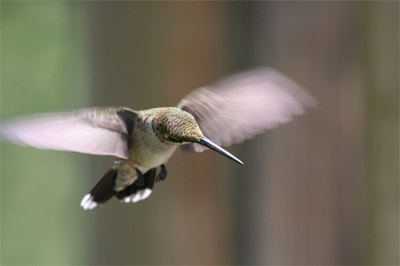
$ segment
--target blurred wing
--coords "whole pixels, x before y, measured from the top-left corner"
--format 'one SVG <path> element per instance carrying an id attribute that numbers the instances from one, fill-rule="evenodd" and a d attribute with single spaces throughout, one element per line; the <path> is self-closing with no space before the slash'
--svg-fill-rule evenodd
<path id="1" fill-rule="evenodd" d="M 220 81 L 212 85 L 195 90 L 186 96 L 178 105 L 178 107 L 192 114 L 198 123 L 204 135 L 220 146 L 228 146 L 236 143 L 240 143 L 280 124 L 289 122 L 293 116 L 301 114 L 305 112 L 305 107 L 315 106 L 315 102 L 311 96 L 291 80 L 282 74 L 270 68 L 258 68 L 249 71 L 236 74 Z M 182 146 L 182 151 L 187 152 L 194 151 L 199 152 L 207 149 L 199 144 L 188 144 Z"/>
<path id="2" fill-rule="evenodd" d="M 112 155 L 125 159 L 129 158 L 128 153 L 127 114 L 131 114 L 132 117 L 136 117 L 136 113 L 132 109 L 117 107 L 111 107 L 107 108 L 92 108 L 79 110 L 66 113 L 57 113 L 28 116 L 10 120 L 1 125 L 2 138 L 13 143 L 26 146 L 31 146 L 42 149 L 64 150 L 99 155 Z"/>

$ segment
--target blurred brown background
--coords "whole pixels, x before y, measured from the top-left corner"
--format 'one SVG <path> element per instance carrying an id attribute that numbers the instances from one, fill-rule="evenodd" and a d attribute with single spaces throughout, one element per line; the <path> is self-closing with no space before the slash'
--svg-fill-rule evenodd
<path id="1" fill-rule="evenodd" d="M 399 265 L 399 2 L 277 2 L 104 2 L 1 2 L 1 9 L 1 103 L 2 119 L 26 113 L 57 111 L 90 106 L 124 105 L 137 109 L 174 105 L 191 90 L 226 75 L 255 66 L 271 66 L 291 77 L 315 97 L 319 105 L 294 121 L 229 149 L 246 163 L 243 168 L 213 152 L 189 155 L 175 154 L 167 166 L 169 173 L 166 181 L 158 184 L 150 198 L 137 204 L 121 204 L 114 200 L 100 208 L 85 213 L 78 203 L 113 162 L 112 158 L 31 149 L 2 144 L 1 161 L 1 260 L 2 264 L 266 264 L 297 265 L 319 264 L 344 265 L 354 264 Z"/>

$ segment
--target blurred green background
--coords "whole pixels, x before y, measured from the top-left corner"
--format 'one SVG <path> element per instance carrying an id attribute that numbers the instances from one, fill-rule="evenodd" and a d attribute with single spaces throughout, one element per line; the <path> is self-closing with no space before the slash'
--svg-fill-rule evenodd
<path id="1" fill-rule="evenodd" d="M 175 154 L 168 164 L 169 174 L 167 181 L 157 185 L 151 198 L 137 204 L 121 204 L 114 200 L 92 211 L 84 211 L 79 204 L 82 197 L 91 189 L 113 162 L 112 157 L 99 157 L 67 152 L 44 151 L 1 143 L 1 265 L 64 264 L 98 265 L 137 264 L 360 264 L 399 265 L 399 2 L 277 2 L 149 2 L 1 1 L 1 119 L 32 113 L 61 111 L 90 106 L 122 105 L 137 109 L 174 105 L 189 91 L 223 76 L 254 66 L 264 65 L 276 68 L 297 81 L 318 100 L 319 105 L 294 121 L 229 149 L 247 164 L 241 167 L 212 152 L 189 155 Z"/>

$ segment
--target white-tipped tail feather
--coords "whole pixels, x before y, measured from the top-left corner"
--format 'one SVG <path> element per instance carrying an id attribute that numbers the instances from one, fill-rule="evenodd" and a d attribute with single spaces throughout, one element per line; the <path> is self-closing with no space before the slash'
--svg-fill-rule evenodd
<path id="1" fill-rule="evenodd" d="M 137 193 L 131 195 L 124 198 L 123 201 L 123 202 L 127 203 L 131 202 L 135 203 L 141 200 L 143 200 L 147 198 L 151 195 L 152 191 L 151 189 L 147 188 L 146 189 L 138 191 Z"/>
<path id="2" fill-rule="evenodd" d="M 93 197 L 89 194 L 85 195 L 81 202 L 81 206 L 86 210 L 90 210 L 94 208 L 99 205 L 97 203 L 93 201 Z"/>
<path id="3" fill-rule="evenodd" d="M 131 196 L 132 202 L 136 203 L 137 202 L 139 201 L 141 197 L 140 192 L 137 193 Z"/>
<path id="4" fill-rule="evenodd" d="M 152 191 L 151 189 L 145 189 L 141 195 L 141 200 L 143 200 L 147 198 L 151 195 Z"/>
<path id="5" fill-rule="evenodd" d="M 138 191 L 138 192 L 122 199 L 123 202 L 128 203 L 132 202 L 135 203 L 141 200 L 143 200 L 147 198 L 151 195 L 152 191 L 151 189 L 147 188 L 146 189 Z M 83 209 L 88 210 L 94 209 L 94 208 L 98 206 L 98 202 L 97 204 L 93 199 L 93 198 L 90 194 L 85 195 L 82 200 L 80 205 Z"/>

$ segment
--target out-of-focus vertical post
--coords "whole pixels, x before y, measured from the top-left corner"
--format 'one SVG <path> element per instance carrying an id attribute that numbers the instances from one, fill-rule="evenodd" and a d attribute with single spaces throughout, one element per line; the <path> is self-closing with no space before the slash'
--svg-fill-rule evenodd
<path id="1" fill-rule="evenodd" d="M 366 114 L 368 118 L 365 122 L 366 136 L 365 141 L 366 151 L 368 186 L 368 212 L 366 218 L 368 222 L 368 264 L 399 264 L 399 126 L 399 2 L 387 2 L 383 3 L 373 2 L 364 13 L 364 23 L 368 26 L 362 40 L 365 44 L 363 51 L 366 77 Z"/>
<path id="2" fill-rule="evenodd" d="M 246 171 L 247 176 L 251 181 L 242 184 L 238 216 L 242 221 L 238 226 L 240 247 L 238 260 L 242 263 L 261 264 L 341 264 L 362 263 L 365 257 L 365 195 L 363 191 L 366 182 L 363 157 L 363 82 L 363 73 L 360 73 L 360 55 L 356 49 L 360 44 L 357 39 L 360 9 L 349 3 L 312 3 L 274 2 L 262 3 L 258 2 L 253 4 L 254 62 L 274 66 L 306 88 L 317 100 L 319 104 L 315 110 L 310 110 L 306 116 L 297 118 L 289 124 L 271 131 L 264 137 L 249 142 L 248 153 L 254 154 L 254 161 Z"/>
<path id="3" fill-rule="evenodd" d="M 86 161 L 87 155 L 58 151 L 42 150 L 10 144 L 1 139 L 0 193 L 1 245 L 0 265 L 24 265 L 87 264 L 86 255 L 87 239 L 82 237 L 85 233 L 86 218 L 79 206 L 79 198 L 83 192 Z M 54 112 L 83 107 L 87 105 L 86 61 L 84 55 L 84 23 L 81 3 L 62 1 L 23 1 L 19 2 L 1 1 L 0 27 L 1 41 L 1 97 L 0 101 L 1 113 L 0 122 L 17 116 L 45 112 Z"/>
<path id="4" fill-rule="evenodd" d="M 90 20 L 90 40 L 92 44 L 92 77 L 94 105 L 123 105 L 138 109 L 162 106 L 173 106 L 187 93 L 197 87 L 205 84 L 220 76 L 224 54 L 221 39 L 222 4 L 217 2 L 96 2 L 87 4 L 88 13 Z M 220 264 L 226 262 L 227 234 L 229 218 L 224 198 L 221 194 L 224 178 L 219 176 L 223 171 L 212 160 L 218 157 L 223 165 L 225 161 L 215 154 L 182 156 L 178 151 L 167 165 L 169 172 L 166 182 L 157 183 L 152 196 L 144 202 L 125 204 L 118 203 L 114 200 L 88 214 L 95 216 L 96 222 L 92 230 L 94 250 L 92 257 L 92 264 Z M 93 184 L 97 181 L 112 162 L 112 159 L 97 159 L 93 165 Z"/>

